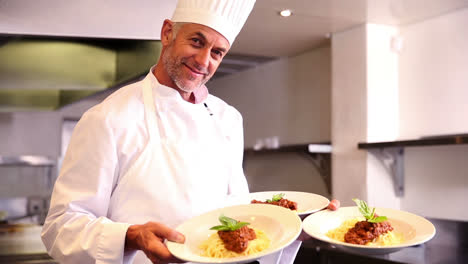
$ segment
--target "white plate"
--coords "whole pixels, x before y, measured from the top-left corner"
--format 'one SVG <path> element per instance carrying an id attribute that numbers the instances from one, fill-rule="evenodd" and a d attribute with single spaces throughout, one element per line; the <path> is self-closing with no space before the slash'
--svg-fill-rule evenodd
<path id="1" fill-rule="evenodd" d="M 329 204 L 329 200 L 325 197 L 317 194 L 304 192 L 288 191 L 270 191 L 266 192 L 257 192 L 248 194 L 248 199 L 246 199 L 246 203 L 250 203 L 254 199 L 262 201 L 266 201 L 268 199 L 272 199 L 273 195 L 283 193 L 285 194 L 283 198 L 296 202 L 298 207 L 297 214 L 302 216 L 310 214 L 326 208 Z"/>
<path id="2" fill-rule="evenodd" d="M 358 245 L 337 241 L 330 238 L 325 235 L 328 231 L 339 227 L 346 219 L 362 218 L 362 215 L 356 206 L 352 207 L 343 207 L 334 212 L 328 210 L 319 212 L 306 217 L 303 223 L 303 228 L 306 233 L 315 238 L 323 241 L 331 243 L 343 249 L 365 254 L 386 254 L 397 251 L 403 248 L 421 244 L 426 242 L 433 238 L 436 231 L 434 226 L 431 222 L 424 218 L 408 212 L 386 208 L 376 208 L 376 213 L 382 216 L 386 216 L 394 229 L 394 232 L 404 235 L 404 242 L 398 245 L 386 246 L 374 246 Z"/>
<path id="3" fill-rule="evenodd" d="M 195 217 L 185 222 L 175 229 L 185 235 L 186 239 L 185 243 L 181 244 L 172 242 L 166 242 L 169 251 L 176 257 L 184 261 L 202 263 L 242 263 L 252 261 L 261 257 L 267 255 L 277 252 L 292 243 L 298 237 L 302 230 L 302 223 L 300 218 L 291 210 L 277 206 L 266 205 L 262 204 L 247 204 L 228 207 L 215 210 Z M 237 220 L 249 222 L 251 227 L 264 231 L 271 241 L 270 247 L 254 255 L 231 258 L 213 258 L 201 256 L 200 244 L 216 231 L 208 229 L 214 226 L 220 224 L 218 219 L 221 214 Z"/>

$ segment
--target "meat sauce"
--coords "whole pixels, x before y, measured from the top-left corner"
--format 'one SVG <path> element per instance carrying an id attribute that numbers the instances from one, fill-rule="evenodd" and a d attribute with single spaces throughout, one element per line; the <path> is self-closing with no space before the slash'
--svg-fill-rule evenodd
<path id="1" fill-rule="evenodd" d="M 380 235 L 388 232 L 394 230 L 390 223 L 386 221 L 378 223 L 373 223 L 366 221 L 358 221 L 354 227 L 350 229 L 345 235 L 344 240 L 349 243 L 355 244 L 364 245 L 374 240 Z"/>
<path id="2" fill-rule="evenodd" d="M 297 210 L 297 202 L 291 201 L 290 200 L 281 198 L 279 201 L 264 202 L 256 200 L 252 200 L 251 202 L 252 204 L 256 203 L 263 204 L 270 204 L 279 206 L 287 208 L 291 210 Z"/>
<path id="3" fill-rule="evenodd" d="M 218 231 L 219 236 L 223 242 L 226 249 L 233 251 L 237 253 L 242 253 L 247 249 L 249 241 L 256 239 L 256 235 L 254 230 L 245 226 L 242 227 L 234 231 Z"/>

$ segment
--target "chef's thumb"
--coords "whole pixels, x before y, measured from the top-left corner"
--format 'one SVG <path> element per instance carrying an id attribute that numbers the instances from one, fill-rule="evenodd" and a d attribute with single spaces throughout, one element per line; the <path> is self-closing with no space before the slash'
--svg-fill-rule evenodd
<path id="1" fill-rule="evenodd" d="M 182 234 L 174 230 L 173 231 L 169 233 L 168 237 L 166 237 L 167 240 L 178 243 L 184 243 L 185 241 L 185 236 Z"/>

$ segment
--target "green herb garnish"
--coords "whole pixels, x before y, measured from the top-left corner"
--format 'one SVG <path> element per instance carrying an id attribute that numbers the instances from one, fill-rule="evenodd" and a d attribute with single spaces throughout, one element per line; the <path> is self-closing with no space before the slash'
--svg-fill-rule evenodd
<path id="1" fill-rule="evenodd" d="M 277 194 L 273 195 L 272 199 L 271 200 L 269 199 L 265 200 L 270 203 L 272 202 L 275 202 L 280 201 L 285 194 L 283 193 L 279 193 L 281 194 Z"/>
<path id="2" fill-rule="evenodd" d="M 381 216 L 375 217 L 375 208 L 370 209 L 365 201 L 354 198 L 355 199 L 351 199 L 357 204 L 359 210 L 364 217 L 365 217 L 368 222 L 375 223 L 379 223 L 387 220 L 387 217 L 385 216 Z"/>
<path id="3" fill-rule="evenodd" d="M 248 225 L 251 223 L 237 221 L 237 220 L 222 215 L 219 217 L 219 221 L 220 221 L 222 225 L 214 226 L 210 228 L 210 230 L 227 231 L 234 231 L 239 229 L 244 226 Z"/>

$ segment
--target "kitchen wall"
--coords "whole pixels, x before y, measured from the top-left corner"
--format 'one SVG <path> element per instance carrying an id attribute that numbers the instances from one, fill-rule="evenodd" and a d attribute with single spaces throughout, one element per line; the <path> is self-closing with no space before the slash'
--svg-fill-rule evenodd
<path id="1" fill-rule="evenodd" d="M 376 206 L 390 207 L 405 210 L 429 217 L 468 220 L 468 212 L 460 209 L 468 196 L 467 145 L 455 146 L 405 147 L 404 172 L 404 197 L 396 197 L 391 176 L 379 160 L 368 151 L 355 149 L 358 142 L 390 141 L 397 139 L 414 139 L 430 135 L 468 133 L 468 123 L 464 122 L 468 107 L 466 103 L 468 78 L 468 35 L 464 33 L 468 25 L 468 10 L 464 9 L 401 27 L 396 30 L 383 25 L 367 24 L 334 34 L 332 38 L 332 102 L 333 182 L 334 196 L 343 200 L 343 205 L 351 205 L 350 199 L 353 195 L 363 197 Z M 394 44 L 402 40 L 401 50 Z M 388 68 L 396 62 L 397 67 Z"/>
<path id="2" fill-rule="evenodd" d="M 394 195 L 391 177 L 381 163 L 366 151 L 357 148 L 358 142 L 391 141 L 397 139 L 398 133 L 398 54 L 391 47 L 392 40 L 398 33 L 398 29 L 392 26 L 373 24 L 364 24 L 345 31 L 333 34 L 332 41 L 332 129 L 333 156 L 332 163 L 334 196 L 341 200 L 343 205 L 354 205 L 352 198 L 366 199 L 370 204 L 384 207 L 399 208 L 401 203 Z"/>
<path id="3" fill-rule="evenodd" d="M 240 73 L 213 80 L 207 85 L 211 93 L 220 97 L 238 109 L 244 117 L 245 147 L 252 147 L 258 139 L 273 136 L 278 136 L 281 144 L 291 144 L 330 141 L 330 62 L 330 47 L 326 46 L 299 55 L 270 62 Z"/>
<path id="4" fill-rule="evenodd" d="M 468 24 L 468 9 L 461 10 L 407 26 L 401 27 L 401 35 L 404 39 L 403 46 L 399 57 L 400 91 L 399 102 L 400 138 L 415 138 L 431 135 L 468 133 L 468 36 L 467 32 Z M 406 194 L 401 203 L 403 209 L 434 217 L 468 220 L 468 211 L 464 210 L 468 196 L 468 145 L 442 146 L 405 148 L 405 185 L 407 189 Z"/>
<path id="5" fill-rule="evenodd" d="M 335 197 L 341 200 L 342 207 L 352 205 L 352 198 L 367 199 L 367 176 L 366 172 L 367 162 L 367 152 L 357 149 L 357 142 L 366 141 L 367 121 L 366 117 L 367 109 L 367 90 L 366 31 L 366 27 L 363 25 L 332 35 L 332 85 L 331 90 L 332 98 L 331 109 L 332 107 L 331 136 L 333 146 L 332 159 L 332 177 L 333 193 Z"/>
<path id="6" fill-rule="evenodd" d="M 330 47 L 324 46 L 296 56 L 280 59 L 237 74 L 213 80 L 207 85 L 211 93 L 221 98 L 238 109 L 244 117 L 245 147 L 250 148 L 260 139 L 277 136 L 281 145 L 295 144 L 330 141 L 330 72 L 331 68 Z M 297 153 L 283 154 L 250 154 L 246 156 L 244 169 L 250 185 L 251 191 L 274 190 L 292 190 L 313 192 L 330 196 L 327 190 L 323 180 L 308 157 Z"/>

